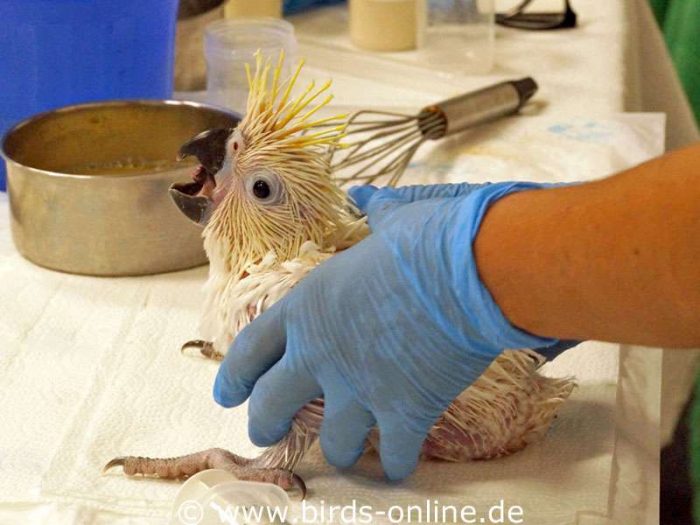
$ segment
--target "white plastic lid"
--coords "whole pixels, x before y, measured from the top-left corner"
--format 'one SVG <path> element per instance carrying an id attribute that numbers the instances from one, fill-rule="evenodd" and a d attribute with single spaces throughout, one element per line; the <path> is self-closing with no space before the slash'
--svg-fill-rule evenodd
<path id="1" fill-rule="evenodd" d="M 284 489 L 272 484 L 237 480 L 233 475 L 223 470 L 213 469 L 200 472 L 187 480 L 180 489 L 175 499 L 169 525 L 246 525 L 276 523 L 284 523 L 278 516 L 286 514 L 290 500 Z"/>

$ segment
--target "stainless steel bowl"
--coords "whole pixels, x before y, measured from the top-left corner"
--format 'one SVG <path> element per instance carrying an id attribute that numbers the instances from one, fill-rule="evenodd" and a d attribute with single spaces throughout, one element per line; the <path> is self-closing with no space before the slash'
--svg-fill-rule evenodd
<path id="1" fill-rule="evenodd" d="M 7 162 L 12 235 L 17 248 L 23 256 L 41 266 L 71 273 L 106 276 L 142 275 L 189 268 L 206 263 L 200 229 L 180 213 L 167 194 L 171 183 L 188 181 L 194 164 L 175 160 L 179 147 L 194 135 L 208 128 L 235 126 L 239 116 L 221 109 L 196 103 L 175 101 L 118 101 L 71 106 L 35 116 L 17 125 L 4 136 L 1 152 Z"/>

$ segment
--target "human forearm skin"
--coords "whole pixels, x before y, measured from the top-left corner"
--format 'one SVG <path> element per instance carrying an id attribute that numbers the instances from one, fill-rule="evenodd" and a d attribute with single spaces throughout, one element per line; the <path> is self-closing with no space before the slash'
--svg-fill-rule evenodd
<path id="1" fill-rule="evenodd" d="M 678 347 L 700 347 L 700 147 L 699 143 L 602 180 L 579 185 L 511 194 L 494 204 L 485 216 L 474 244 L 480 276 L 507 318 L 517 327 L 540 336 L 579 340 L 592 339 L 653 346 Z"/>

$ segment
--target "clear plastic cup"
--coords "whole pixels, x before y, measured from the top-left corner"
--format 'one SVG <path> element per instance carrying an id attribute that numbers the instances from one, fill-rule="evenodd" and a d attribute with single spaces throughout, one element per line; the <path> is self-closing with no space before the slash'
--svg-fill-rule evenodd
<path id="1" fill-rule="evenodd" d="M 170 525 L 217 525 L 229 523 L 237 523 L 251 525 L 258 525 L 289 522 L 289 498 L 285 491 L 273 484 L 244 481 L 240 481 L 227 471 L 213 469 L 203 471 L 189 478 L 181 487 L 172 506 Z"/>
<path id="2" fill-rule="evenodd" d="M 283 66 L 282 77 L 289 75 L 296 58 L 297 46 L 293 25 L 284 20 L 272 18 L 251 18 L 249 19 L 230 19 L 218 21 L 211 24 L 205 29 L 205 53 L 207 64 L 207 100 L 213 104 L 226 107 L 244 114 L 248 91 L 248 85 L 245 67 L 246 62 L 254 69 L 255 54 L 259 49 L 264 57 L 269 57 L 275 64 L 281 50 L 284 50 L 286 59 Z"/>
<path id="3" fill-rule="evenodd" d="M 424 38 L 424 48 L 419 52 L 431 67 L 452 73 L 485 74 L 492 70 L 494 59 L 494 0 L 427 0 L 427 27 Z"/>

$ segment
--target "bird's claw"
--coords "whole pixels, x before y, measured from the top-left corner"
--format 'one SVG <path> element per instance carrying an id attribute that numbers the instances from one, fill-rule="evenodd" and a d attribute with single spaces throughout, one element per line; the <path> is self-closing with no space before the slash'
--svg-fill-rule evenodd
<path id="1" fill-rule="evenodd" d="M 182 345 L 181 349 L 181 353 L 186 354 L 188 349 L 193 348 L 198 349 L 200 355 L 206 358 L 215 360 L 220 361 L 223 359 L 223 355 L 215 349 L 213 343 L 207 341 L 201 340 L 193 340 L 189 341 Z"/>
<path id="2" fill-rule="evenodd" d="M 118 466 L 124 467 L 126 461 L 126 457 L 116 457 L 108 462 L 103 468 L 102 470 L 102 474 L 106 473 L 111 469 L 115 467 L 120 467 Z"/>
<path id="3" fill-rule="evenodd" d="M 306 484 L 302 478 L 296 474 L 292 473 L 291 481 L 292 485 L 289 491 L 292 492 L 298 491 L 300 494 L 300 500 L 304 500 L 306 498 L 307 490 Z"/>
<path id="4" fill-rule="evenodd" d="M 185 354 L 188 349 L 193 348 L 197 349 L 201 353 L 204 348 L 208 345 L 211 345 L 211 343 L 203 340 L 192 340 L 185 343 L 181 346 L 181 353 Z"/>

